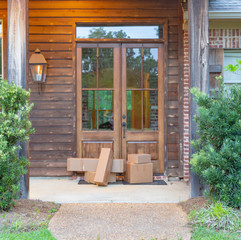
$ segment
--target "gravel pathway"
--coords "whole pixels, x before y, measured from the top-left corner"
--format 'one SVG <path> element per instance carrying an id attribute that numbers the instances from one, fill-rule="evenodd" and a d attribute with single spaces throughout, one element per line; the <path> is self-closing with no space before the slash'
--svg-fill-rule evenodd
<path id="1" fill-rule="evenodd" d="M 49 228 L 55 237 L 59 240 L 141 240 L 149 240 L 153 239 L 157 240 L 168 240 L 175 239 L 190 240 L 190 230 L 187 226 L 187 216 L 177 204 L 147 203 L 142 204 L 136 203 L 107 203 L 87 204 L 62 204 L 60 209 L 50 221 Z"/>

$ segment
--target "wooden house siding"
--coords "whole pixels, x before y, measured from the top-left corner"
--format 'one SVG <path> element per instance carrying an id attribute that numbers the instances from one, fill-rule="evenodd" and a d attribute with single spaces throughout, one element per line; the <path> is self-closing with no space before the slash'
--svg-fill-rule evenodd
<path id="1" fill-rule="evenodd" d="M 45 0 L 41 1 L 29 0 L 29 50 L 31 55 L 36 48 L 39 48 L 48 62 L 48 66 L 46 83 L 41 87 L 28 80 L 27 87 L 31 89 L 31 101 L 35 103 L 31 116 L 31 120 L 36 133 L 31 136 L 29 144 L 30 176 L 59 176 L 71 174 L 66 171 L 66 159 L 76 155 L 76 112 L 75 55 L 75 23 L 106 23 L 121 24 L 136 23 L 154 24 L 164 20 L 168 20 L 168 63 L 166 89 L 166 121 L 167 131 L 166 140 L 168 172 L 174 175 L 180 173 L 181 162 L 179 148 L 179 142 L 182 126 L 180 126 L 180 94 L 181 96 L 180 83 L 182 77 L 179 70 L 182 68 L 182 25 L 178 0 L 164 0 L 160 1 L 152 0 L 116 1 L 112 0 L 104 1 L 99 0 L 77 1 L 55 1 Z M 0 9 L 6 11 L 7 1 L 1 1 Z"/>

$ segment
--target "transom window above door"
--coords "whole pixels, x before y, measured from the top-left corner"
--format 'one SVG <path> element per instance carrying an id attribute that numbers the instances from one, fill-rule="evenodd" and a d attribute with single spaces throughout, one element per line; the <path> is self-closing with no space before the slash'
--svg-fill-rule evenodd
<path id="1" fill-rule="evenodd" d="M 163 26 L 161 23 L 160 25 L 138 26 L 80 26 L 76 25 L 76 38 L 79 39 L 114 39 L 112 38 L 119 39 L 162 39 L 163 37 Z"/>

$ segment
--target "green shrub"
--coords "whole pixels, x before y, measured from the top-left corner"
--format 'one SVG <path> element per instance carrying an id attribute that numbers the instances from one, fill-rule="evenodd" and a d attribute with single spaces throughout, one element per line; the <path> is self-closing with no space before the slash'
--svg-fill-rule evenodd
<path id="1" fill-rule="evenodd" d="M 213 93 L 214 97 L 210 97 L 196 89 L 192 89 L 191 92 L 195 97 L 198 107 L 198 114 L 194 117 L 198 127 L 199 139 L 193 143 L 197 151 L 192 157 L 190 163 L 194 172 L 198 174 L 203 182 L 209 187 L 208 191 L 215 199 L 224 201 L 227 205 L 235 207 L 241 207 L 241 87 L 236 86 L 226 89 L 221 85 L 217 93 Z"/>
<path id="2" fill-rule="evenodd" d="M 192 167 L 195 171 L 200 177 L 209 187 L 209 194 L 217 200 L 221 200 L 228 205 L 235 207 L 241 207 L 241 162 L 240 158 L 241 154 L 241 136 L 236 136 L 234 140 L 229 139 L 227 138 L 224 142 L 220 150 L 215 149 L 212 145 L 209 145 L 192 156 L 191 163 Z"/>
<path id="3" fill-rule="evenodd" d="M 33 132 L 33 129 L 31 129 L 31 123 L 29 120 L 29 114 L 33 106 L 29 104 L 29 99 L 30 93 L 20 87 L 18 87 L 13 84 L 8 84 L 5 80 L 0 80 L 0 170 L 0 210 L 8 210 L 12 207 L 14 203 L 14 199 L 17 199 L 19 196 L 19 186 L 20 176 L 26 173 L 26 166 L 28 166 L 28 161 L 23 157 L 18 157 L 18 154 L 20 147 L 19 143 L 27 141 L 29 134 Z"/>
<path id="4" fill-rule="evenodd" d="M 195 100 L 198 106 L 198 113 L 195 117 L 195 120 L 198 126 L 198 130 L 199 140 L 195 143 L 195 147 L 199 150 L 199 148 L 211 144 L 215 149 L 219 149 L 222 147 L 223 143 L 226 138 L 232 138 L 236 136 L 241 136 L 241 87 L 235 85 L 227 89 L 221 84 L 221 85 L 217 92 L 213 93 L 214 97 L 211 97 L 201 92 L 196 88 L 191 89 L 191 93 L 195 96 Z"/>

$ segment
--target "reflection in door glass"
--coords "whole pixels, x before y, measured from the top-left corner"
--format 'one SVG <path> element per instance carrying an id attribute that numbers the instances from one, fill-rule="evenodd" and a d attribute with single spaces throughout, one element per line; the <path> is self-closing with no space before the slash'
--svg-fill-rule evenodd
<path id="1" fill-rule="evenodd" d="M 97 91 L 82 91 L 82 126 L 83 130 L 92 130 L 97 128 Z"/>
<path id="2" fill-rule="evenodd" d="M 143 59 L 144 57 L 143 64 L 143 74 L 144 88 L 157 88 L 158 86 L 158 49 L 156 48 L 144 48 L 143 51 Z"/>
<path id="3" fill-rule="evenodd" d="M 141 48 L 127 48 L 126 51 L 126 58 L 127 68 L 126 72 L 127 76 L 127 88 L 141 88 Z"/>
<path id="4" fill-rule="evenodd" d="M 141 130 L 142 128 L 142 117 L 141 104 L 141 91 L 127 91 L 127 129 L 130 130 Z"/>
<path id="5" fill-rule="evenodd" d="M 97 86 L 97 70 L 96 72 L 97 64 L 97 56 L 96 58 L 97 53 L 97 49 L 95 48 L 83 48 L 82 51 L 82 87 L 85 88 L 96 88 Z"/>
<path id="6" fill-rule="evenodd" d="M 98 61 L 99 67 L 99 88 L 113 88 L 113 48 L 100 48 L 98 57 L 99 57 Z"/>
<path id="7" fill-rule="evenodd" d="M 158 128 L 158 91 L 143 91 L 143 130 L 157 130 Z"/>
<path id="8" fill-rule="evenodd" d="M 113 118 L 113 91 L 99 91 L 99 129 L 106 130 L 112 130 L 114 129 Z"/>

